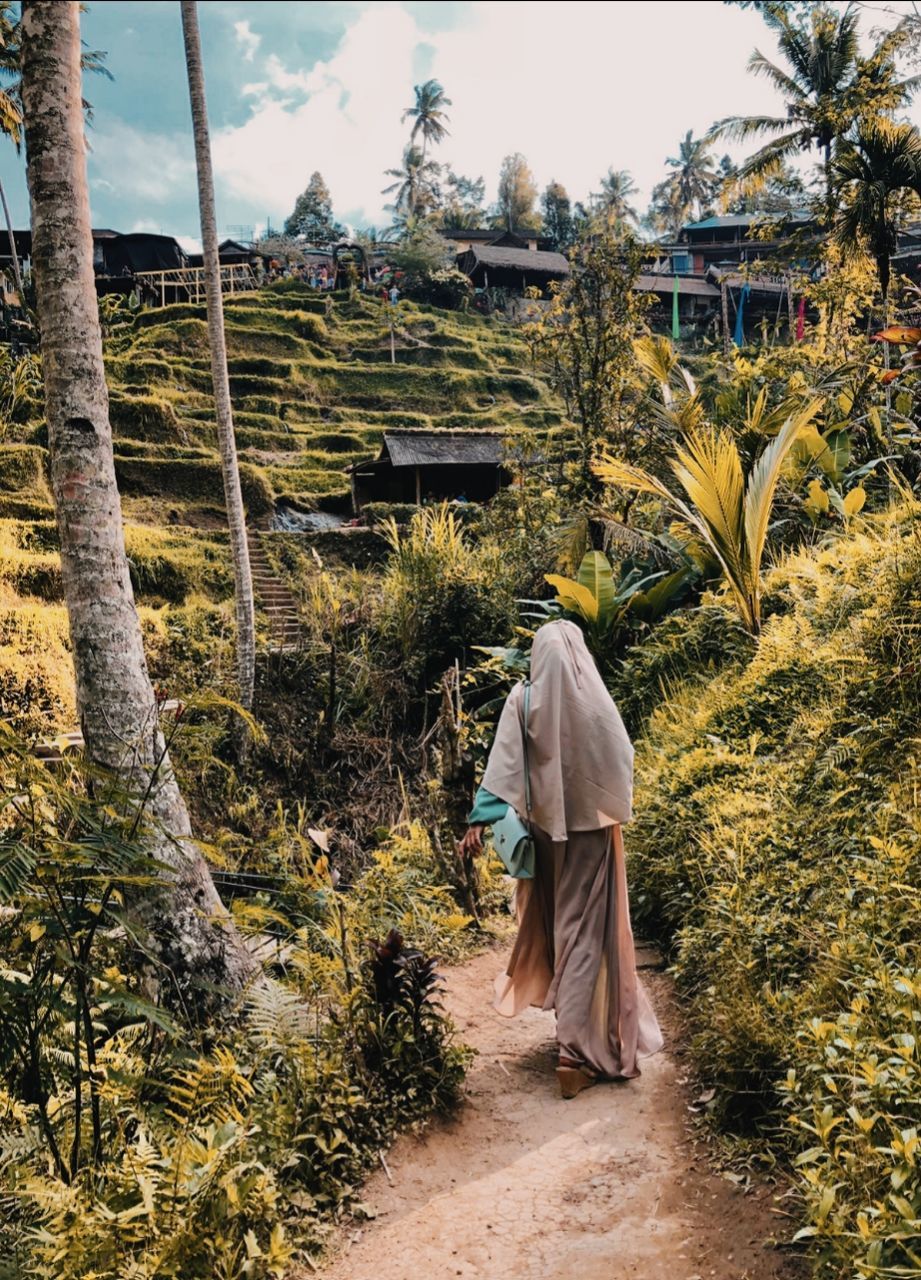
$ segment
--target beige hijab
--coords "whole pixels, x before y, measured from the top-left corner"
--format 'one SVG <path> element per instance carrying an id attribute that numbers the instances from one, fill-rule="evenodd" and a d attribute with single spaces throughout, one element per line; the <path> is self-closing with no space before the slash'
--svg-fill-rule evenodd
<path id="1" fill-rule="evenodd" d="M 579 628 L 569 621 L 558 621 L 543 626 L 536 634 L 531 655 L 531 689 L 527 731 L 531 787 L 531 819 L 555 841 L 566 841 L 568 832 L 594 830 L 630 821 L 632 810 L 633 748 L 615 704 L 606 689 Z M 484 788 L 526 816 L 522 730 L 524 710 L 524 687 L 521 683 L 511 691 L 501 715 L 483 781 Z"/>

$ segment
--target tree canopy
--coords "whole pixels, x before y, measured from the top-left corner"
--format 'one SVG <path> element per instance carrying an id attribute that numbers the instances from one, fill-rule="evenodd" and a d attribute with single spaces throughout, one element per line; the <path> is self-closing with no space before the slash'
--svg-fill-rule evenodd
<path id="1" fill-rule="evenodd" d="M 344 235 L 344 228 L 334 220 L 331 194 L 320 172 L 314 171 L 306 188 L 297 199 L 294 209 L 285 222 L 284 230 L 287 235 L 300 236 L 315 244 L 328 244 Z"/>
<path id="2" fill-rule="evenodd" d="M 535 209 L 538 191 L 533 174 L 524 156 L 518 152 L 504 157 L 500 171 L 496 215 L 496 224 L 511 229 L 519 227 L 537 227 L 540 221 Z"/>

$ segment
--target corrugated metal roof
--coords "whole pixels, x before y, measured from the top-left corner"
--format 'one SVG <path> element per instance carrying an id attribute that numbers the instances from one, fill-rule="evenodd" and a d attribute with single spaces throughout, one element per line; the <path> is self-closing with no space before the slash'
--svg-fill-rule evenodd
<path id="1" fill-rule="evenodd" d="M 384 433 L 384 444 L 381 457 L 389 456 L 393 467 L 455 464 L 468 465 L 483 464 L 499 466 L 502 460 L 502 443 L 499 435 L 472 431 L 460 432 L 447 432 L 390 431 Z"/>
<path id="2" fill-rule="evenodd" d="M 807 210 L 792 210 L 780 212 L 758 212 L 745 214 L 715 215 L 697 222 L 685 224 L 683 231 L 741 227 L 746 227 L 758 222 L 773 221 L 786 223 L 810 221 L 811 216 Z"/>

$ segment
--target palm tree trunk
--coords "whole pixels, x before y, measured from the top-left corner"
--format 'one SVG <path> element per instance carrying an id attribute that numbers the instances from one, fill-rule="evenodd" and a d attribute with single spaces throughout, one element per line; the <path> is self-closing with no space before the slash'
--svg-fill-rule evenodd
<path id="1" fill-rule="evenodd" d="M 77 704 L 90 762 L 119 781 L 132 808 L 146 810 L 141 839 L 172 874 L 154 889 L 140 889 L 132 907 L 171 986 L 164 985 L 164 998 L 204 1017 L 241 990 L 257 970 L 220 902 L 203 857 L 192 840 L 189 818 L 159 729 L 157 700 L 149 679 L 124 546 L 94 277 L 81 90 L 79 10 L 77 0 L 24 0 L 22 7 L 22 93 L 32 219 L 32 253 L 41 337 L 51 477 L 60 542 L 63 583 L 73 649 Z"/>
<path id="2" fill-rule="evenodd" d="M 244 709 L 252 708 L 255 674 L 255 621 L 253 592 L 245 516 L 236 451 L 227 361 L 212 166 L 196 0 L 182 0 L 181 11 L 196 156 L 209 342 L 216 421 L 234 573 L 238 678 L 238 698 Z"/>
<path id="3" fill-rule="evenodd" d="M 2 205 L 8 236 L 15 280 L 21 308 L 25 311 L 25 298 L 19 260 L 16 248 L 14 234 L 4 187 L 0 181 L 0 201 Z"/>

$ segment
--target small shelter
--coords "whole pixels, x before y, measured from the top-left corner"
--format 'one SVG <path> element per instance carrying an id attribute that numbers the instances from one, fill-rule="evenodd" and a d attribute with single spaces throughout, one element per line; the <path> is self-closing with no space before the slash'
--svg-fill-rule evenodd
<path id="1" fill-rule="evenodd" d="M 504 467 L 501 437 L 495 433 L 471 430 L 460 432 L 404 429 L 385 432 L 381 451 L 376 459 L 354 464 L 350 468 L 353 511 L 358 514 L 367 503 L 376 502 L 422 504 L 426 499 L 445 500 L 463 495 L 469 501 L 487 501 L 511 480 Z"/>
<path id="2" fill-rule="evenodd" d="M 561 253 L 494 245 L 471 244 L 469 248 L 457 257 L 457 267 L 470 278 L 475 288 L 504 288 L 516 293 L 524 293 L 527 288 L 533 286 L 545 291 L 551 282 L 569 277 L 570 265 Z"/>

